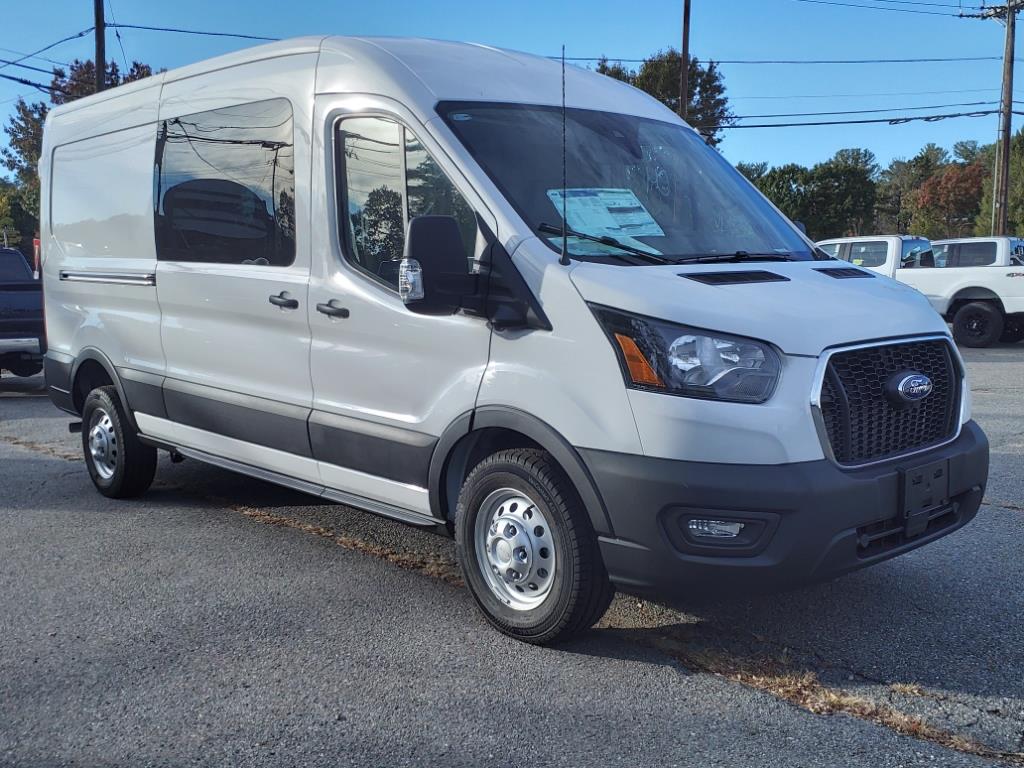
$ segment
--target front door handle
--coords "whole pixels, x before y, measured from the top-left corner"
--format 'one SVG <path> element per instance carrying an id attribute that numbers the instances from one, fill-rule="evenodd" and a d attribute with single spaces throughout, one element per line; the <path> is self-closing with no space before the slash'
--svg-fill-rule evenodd
<path id="1" fill-rule="evenodd" d="M 330 317 L 348 318 L 350 314 L 349 309 L 335 305 L 335 300 L 331 300 L 330 302 L 324 303 L 318 303 L 316 306 L 317 311 Z"/>
<path id="2" fill-rule="evenodd" d="M 296 309 L 299 307 L 299 303 L 297 299 L 291 298 L 288 297 L 287 292 L 283 292 L 276 295 L 272 295 L 268 298 L 270 303 L 278 307 L 285 309 Z"/>

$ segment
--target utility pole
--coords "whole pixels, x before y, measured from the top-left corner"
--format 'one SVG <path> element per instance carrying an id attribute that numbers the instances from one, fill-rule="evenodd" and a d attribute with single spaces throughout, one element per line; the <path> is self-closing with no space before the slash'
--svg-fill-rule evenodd
<path id="1" fill-rule="evenodd" d="M 105 29 L 104 0 L 94 0 L 95 55 L 94 59 L 95 69 L 95 93 L 103 90 L 105 86 L 105 71 L 106 67 L 105 46 Z"/>
<path id="2" fill-rule="evenodd" d="M 1005 5 L 982 7 L 979 13 L 960 13 L 961 18 L 998 19 L 1006 25 L 1005 36 L 998 136 L 996 148 L 996 160 L 993 175 L 993 205 L 991 221 L 991 234 L 995 236 L 1008 235 L 1010 149 L 1011 149 L 1013 101 L 1013 72 L 1015 53 L 1015 24 L 1018 11 L 1024 8 L 1024 0 L 1007 0 Z"/>
<path id="3" fill-rule="evenodd" d="M 688 109 L 688 83 L 689 53 L 689 35 L 691 0 L 684 0 L 682 32 L 681 68 L 679 90 L 679 116 L 686 121 Z"/>

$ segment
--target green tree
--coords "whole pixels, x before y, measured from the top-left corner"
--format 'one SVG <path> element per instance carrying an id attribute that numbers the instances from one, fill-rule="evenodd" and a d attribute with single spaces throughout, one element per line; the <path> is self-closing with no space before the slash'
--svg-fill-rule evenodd
<path id="1" fill-rule="evenodd" d="M 863 169 L 872 181 L 876 180 L 880 172 L 880 168 L 875 155 L 872 151 L 862 148 L 848 148 L 838 150 L 831 160 L 842 165 Z"/>
<path id="2" fill-rule="evenodd" d="M 813 233 L 815 237 L 829 237 L 864 234 L 873 226 L 876 197 L 876 187 L 873 177 L 878 167 L 873 154 L 866 150 L 841 150 L 829 161 L 818 164 L 811 169 L 807 178 L 809 209 L 806 222 L 809 233 Z"/>
<path id="3" fill-rule="evenodd" d="M 5 128 L 9 141 L 7 147 L 0 151 L 0 161 L 14 175 L 19 205 L 37 219 L 39 208 L 39 186 L 37 167 L 42 147 L 43 124 L 51 105 L 64 104 L 93 93 L 95 89 L 95 68 L 92 61 L 74 60 L 67 69 L 55 67 L 50 86 L 50 105 L 42 101 L 27 102 L 22 98 L 18 98 L 13 115 Z M 135 61 L 127 74 L 123 75 L 115 62 L 110 62 L 105 73 L 105 81 L 108 88 L 150 76 L 152 72 L 151 66 Z M 37 220 L 32 229 L 38 230 Z"/>
<path id="4" fill-rule="evenodd" d="M 1008 229 L 1011 234 L 1024 233 L 1024 127 L 1011 136 L 1009 187 Z M 979 211 L 975 221 L 974 234 L 981 236 L 991 235 L 992 228 L 993 192 L 992 173 L 995 162 L 995 146 L 983 147 L 981 164 L 987 172 L 982 187 L 982 195 L 979 205 Z"/>
<path id="5" fill-rule="evenodd" d="M 710 144 L 717 145 L 721 140 L 720 133 L 723 127 L 733 122 L 733 116 L 728 106 L 723 77 L 716 64 L 710 61 L 705 67 L 694 57 L 690 57 L 688 73 L 688 121 L 707 137 Z M 596 70 L 600 73 L 628 83 L 650 94 L 675 112 L 679 112 L 679 88 L 682 58 L 680 52 L 670 47 L 667 51 L 659 51 L 643 62 L 638 70 L 628 69 L 619 62 L 611 63 L 605 56 L 598 62 Z"/>
<path id="6" fill-rule="evenodd" d="M 756 184 L 767 172 L 770 165 L 766 162 L 741 162 L 736 164 L 736 169 L 749 180 Z"/>

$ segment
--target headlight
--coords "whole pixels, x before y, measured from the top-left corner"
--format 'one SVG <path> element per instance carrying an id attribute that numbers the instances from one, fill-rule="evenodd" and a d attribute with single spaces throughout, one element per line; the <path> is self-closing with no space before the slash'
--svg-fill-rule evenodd
<path id="1" fill-rule="evenodd" d="M 779 356 L 768 344 L 754 340 L 685 326 L 592 305 L 593 311 L 607 333 L 618 356 L 627 386 L 632 388 L 698 398 L 761 404 L 771 396 L 780 375 L 781 363 Z"/>

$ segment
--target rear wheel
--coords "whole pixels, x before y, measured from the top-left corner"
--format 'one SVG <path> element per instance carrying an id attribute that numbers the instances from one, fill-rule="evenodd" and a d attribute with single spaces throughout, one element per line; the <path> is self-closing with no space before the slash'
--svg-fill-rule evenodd
<path id="1" fill-rule="evenodd" d="M 953 320 L 953 336 L 957 343 L 967 347 L 988 347 L 995 343 L 1003 333 L 1004 325 L 1003 315 L 998 308 L 989 303 L 981 302 L 971 302 L 960 308 L 956 313 Z"/>
<path id="2" fill-rule="evenodd" d="M 155 448 L 142 444 L 128 420 L 114 386 L 104 386 L 91 391 L 85 401 L 83 408 L 82 444 L 87 468 L 95 486 L 103 495 L 113 498 L 128 498 L 140 495 L 148 489 L 154 479 L 157 457 Z"/>
<path id="3" fill-rule="evenodd" d="M 1017 343 L 1024 340 L 1024 319 L 1018 319 L 1020 316 L 1013 316 L 1006 320 L 1003 331 L 999 339 L 1000 342 L 1007 343 Z"/>
<path id="4" fill-rule="evenodd" d="M 615 594 L 600 557 L 595 534 L 574 486 L 547 452 L 534 449 L 511 449 L 489 456 L 470 473 L 459 496 L 456 525 L 456 538 L 460 565 L 471 592 L 489 622 L 504 633 L 527 643 L 546 644 L 567 639 L 591 627 L 603 614 Z"/>

